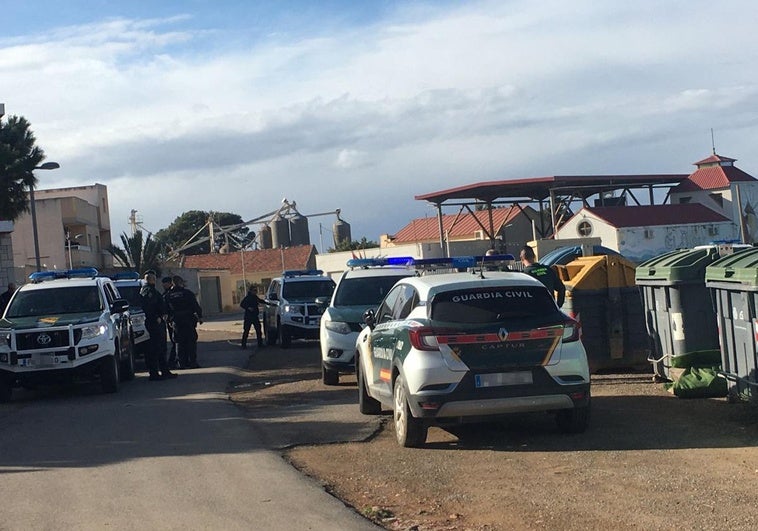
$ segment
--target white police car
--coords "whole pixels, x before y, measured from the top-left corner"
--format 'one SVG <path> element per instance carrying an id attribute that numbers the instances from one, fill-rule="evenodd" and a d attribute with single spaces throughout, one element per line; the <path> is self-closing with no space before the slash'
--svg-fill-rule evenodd
<path id="1" fill-rule="evenodd" d="M 329 306 L 325 311 L 321 319 L 320 330 L 320 345 L 322 357 L 322 380 L 325 385 L 337 385 L 339 381 L 339 373 L 354 373 L 354 360 L 356 339 L 363 326 L 363 314 L 368 308 L 376 307 L 398 280 L 416 274 L 415 270 L 403 266 L 412 259 L 404 257 L 352 259 L 346 263 L 350 268 L 340 276 Z"/>
<path id="2" fill-rule="evenodd" d="M 418 446 L 424 443 L 429 425 L 481 420 L 508 413 L 546 411 L 555 413 L 559 428 L 566 432 L 581 432 L 587 428 L 590 410 L 590 377 L 585 349 L 580 341 L 579 324 L 560 311 L 551 295 L 541 283 L 525 273 L 483 270 L 473 272 L 430 274 L 399 280 L 376 310 L 367 310 L 365 318 L 367 326 L 358 336 L 356 365 L 360 411 L 365 414 L 379 414 L 383 407 L 392 408 L 398 443 L 404 446 Z M 495 257 L 469 257 L 448 261 L 455 268 L 479 264 Z M 419 267 L 442 266 L 441 260 L 416 260 Z"/>
<path id="3" fill-rule="evenodd" d="M 142 308 L 142 301 L 140 296 L 140 292 L 146 281 L 139 278 L 138 272 L 123 272 L 110 276 L 118 290 L 119 294 L 129 302 L 129 311 L 132 329 L 132 342 L 134 349 L 134 354 L 139 358 L 144 356 L 144 350 L 148 347 L 150 335 L 146 328 L 144 311 Z"/>
<path id="4" fill-rule="evenodd" d="M 288 348 L 293 339 L 318 339 L 321 316 L 332 295 L 335 285 L 334 281 L 320 270 L 285 270 L 280 277 L 272 279 L 265 296 L 266 304 L 263 313 L 263 326 L 267 344 L 272 346 L 279 340 L 281 348 Z"/>
<path id="5" fill-rule="evenodd" d="M 13 295 L 0 322 L 0 401 L 10 401 L 14 385 L 32 387 L 39 383 L 71 380 L 75 377 L 99 377 L 104 392 L 116 392 L 120 381 L 134 378 L 134 359 L 130 335 L 128 302 L 120 296 L 112 280 L 98 275 L 97 269 L 87 268 L 76 270 L 41 272 L 30 275 L 31 282 L 20 287 Z"/>

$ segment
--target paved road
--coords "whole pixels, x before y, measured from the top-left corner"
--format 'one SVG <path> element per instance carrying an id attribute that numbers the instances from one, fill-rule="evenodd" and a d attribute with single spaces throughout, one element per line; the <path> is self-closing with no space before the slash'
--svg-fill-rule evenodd
<path id="1" fill-rule="evenodd" d="M 96 385 L 84 385 L 73 388 L 17 392 L 12 403 L 0 405 L 0 529 L 299 529 L 377 529 L 285 463 L 277 454 L 266 449 L 260 423 L 243 415 L 224 393 L 229 383 L 245 376 L 240 370 L 248 355 L 222 340 L 201 344 L 200 362 L 205 368 L 183 372 L 177 381 L 149 382 L 143 372 L 113 395 L 101 395 Z"/>

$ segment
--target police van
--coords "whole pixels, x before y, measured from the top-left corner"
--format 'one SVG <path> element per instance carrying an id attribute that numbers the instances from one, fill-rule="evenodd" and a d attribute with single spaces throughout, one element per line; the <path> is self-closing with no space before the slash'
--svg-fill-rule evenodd
<path id="1" fill-rule="evenodd" d="M 524 272 L 490 271 L 485 265 L 495 257 L 460 257 L 452 259 L 415 260 L 414 265 L 420 269 L 463 271 L 428 274 L 400 279 L 376 308 L 367 310 L 364 319 L 366 326 L 358 336 L 356 362 L 360 413 L 379 414 L 384 409 L 392 409 L 398 443 L 403 446 L 419 446 L 425 443 L 428 426 L 492 419 L 501 415 L 520 412 L 549 412 L 555 415 L 558 427 L 565 432 L 582 432 L 587 428 L 590 412 L 590 377 L 586 353 L 581 341 L 579 323 L 561 312 L 545 286 Z"/>
<path id="2" fill-rule="evenodd" d="M 120 381 L 134 378 L 134 359 L 130 333 L 129 302 L 120 295 L 112 279 L 99 276 L 95 268 L 41 272 L 30 274 L 30 282 L 20 287 L 13 295 L 0 322 L 0 401 L 10 401 L 14 386 L 32 387 L 38 384 L 93 377 L 99 379 L 103 392 L 117 392 Z"/>

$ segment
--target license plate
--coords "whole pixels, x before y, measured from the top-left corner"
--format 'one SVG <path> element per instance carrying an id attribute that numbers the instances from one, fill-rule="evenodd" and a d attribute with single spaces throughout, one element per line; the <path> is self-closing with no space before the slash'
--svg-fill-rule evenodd
<path id="1" fill-rule="evenodd" d="M 513 385 L 519 385 L 532 384 L 533 382 L 532 371 L 518 371 L 516 372 L 481 374 L 475 375 L 475 386 L 479 388 Z"/>

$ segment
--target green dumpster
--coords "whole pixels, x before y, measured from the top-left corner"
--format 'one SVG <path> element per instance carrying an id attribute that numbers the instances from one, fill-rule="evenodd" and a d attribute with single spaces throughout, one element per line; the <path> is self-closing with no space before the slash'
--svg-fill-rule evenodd
<path id="1" fill-rule="evenodd" d="M 579 257 L 565 266 L 555 266 L 566 287 L 566 298 L 562 310 L 581 323 L 582 341 L 586 349 L 591 372 L 596 372 L 604 370 L 646 367 L 649 350 L 645 331 L 644 316 L 638 287 L 634 283 L 634 263 L 620 255 Z"/>
<path id="2" fill-rule="evenodd" d="M 637 266 L 635 278 L 642 294 L 646 328 L 652 352 L 649 360 L 657 377 L 671 379 L 670 368 L 676 365 L 673 358 L 697 351 L 719 349 L 715 312 L 705 282 L 706 267 L 720 258 L 718 245 L 690 249 L 676 250 L 653 258 Z"/>
<path id="3" fill-rule="evenodd" d="M 728 380 L 728 395 L 731 400 L 745 399 L 758 403 L 758 349 L 756 343 L 758 339 L 758 249 L 753 248 L 733 255 L 724 257 L 710 265 L 706 270 L 705 280 L 707 288 L 711 289 L 716 303 L 718 334 L 722 359 L 722 370 L 720 374 Z"/>

